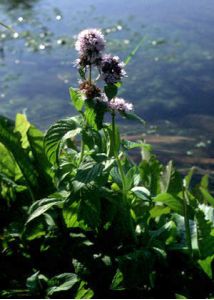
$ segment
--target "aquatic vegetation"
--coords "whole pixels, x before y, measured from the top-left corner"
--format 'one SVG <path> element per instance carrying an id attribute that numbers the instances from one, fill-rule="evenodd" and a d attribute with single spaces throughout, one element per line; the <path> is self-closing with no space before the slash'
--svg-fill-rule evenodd
<path id="1" fill-rule="evenodd" d="M 0 297 L 17 298 L 145 298 L 213 298 L 214 222 L 214 199 L 209 190 L 208 175 L 203 176 L 198 183 L 194 184 L 194 168 L 183 178 L 170 161 L 165 167 L 152 152 L 151 146 L 141 139 L 135 141 L 122 138 L 116 121 L 120 117 L 132 120 L 141 126 L 145 123 L 135 112 L 133 105 L 117 96 L 122 85 L 122 77 L 113 83 L 106 83 L 102 76 L 94 77 L 93 68 L 101 72 L 109 72 L 109 68 L 101 70 L 95 62 L 88 59 L 77 69 L 81 78 L 79 88 L 69 88 L 71 100 L 78 114 L 58 121 L 49 127 L 45 135 L 29 122 L 24 115 L 18 114 L 15 122 L 0 116 L 0 262 L 1 266 L 0 283 Z M 129 153 L 133 150 L 140 150 L 141 161 L 137 164 Z M 99 53 L 102 62 L 103 53 Z M 106 117 L 112 121 L 107 122 Z"/>

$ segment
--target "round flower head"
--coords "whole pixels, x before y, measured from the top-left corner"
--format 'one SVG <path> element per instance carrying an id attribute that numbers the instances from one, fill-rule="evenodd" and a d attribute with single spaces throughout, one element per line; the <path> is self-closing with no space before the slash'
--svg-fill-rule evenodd
<path id="1" fill-rule="evenodd" d="M 114 84 L 120 81 L 121 81 L 122 78 L 126 76 L 126 73 L 124 69 L 125 64 L 122 61 L 121 63 L 118 56 L 104 55 L 102 58 L 100 65 L 101 72 L 101 76 L 104 81 L 108 84 Z"/>
<path id="2" fill-rule="evenodd" d="M 100 30 L 96 29 L 86 29 L 79 33 L 75 46 L 76 50 L 79 52 L 80 58 L 80 62 L 78 62 L 84 66 L 88 64 L 94 64 L 100 57 L 101 59 L 101 51 L 103 51 L 105 47 L 105 42 L 104 37 Z"/>
<path id="3" fill-rule="evenodd" d="M 84 81 L 82 82 L 81 82 L 79 87 L 81 92 L 82 91 L 85 95 L 87 100 L 88 99 L 93 99 L 99 97 L 97 98 L 101 97 L 101 91 L 97 86 L 93 84 L 88 81 Z"/>
<path id="4" fill-rule="evenodd" d="M 119 111 L 124 112 L 129 112 L 133 110 L 133 104 L 131 103 L 126 102 L 123 98 L 117 98 L 117 97 L 113 99 L 108 102 L 108 105 L 110 109 Z"/>

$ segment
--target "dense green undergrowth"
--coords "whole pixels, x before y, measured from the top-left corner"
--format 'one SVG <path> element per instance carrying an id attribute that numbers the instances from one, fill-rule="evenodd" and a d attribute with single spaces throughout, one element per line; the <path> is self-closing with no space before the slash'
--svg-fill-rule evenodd
<path id="1" fill-rule="evenodd" d="M 121 115 L 141 124 L 143 120 L 127 109 L 116 109 L 114 106 L 121 83 L 106 83 L 102 95 L 92 79 L 91 64 L 86 63 L 78 68 L 84 84 L 84 90 L 70 88 L 71 100 L 79 115 L 58 121 L 49 128 L 45 135 L 28 121 L 25 115 L 18 114 L 14 122 L 4 117 L 0 117 L 0 264 L 0 296 L 8 298 L 184 298 L 212 298 L 214 285 L 213 278 L 214 238 L 214 199 L 208 190 L 208 175 L 203 176 L 199 183 L 194 185 L 192 180 L 194 168 L 183 178 L 170 162 L 164 167 L 152 152 L 151 147 L 142 140 L 134 141 L 123 140 L 115 121 Z M 135 148 L 139 149 L 141 160 L 138 165 L 128 153 Z M 111 124 L 106 122 L 104 117 L 109 112 L 112 118 Z M 89 97 L 92 90 L 99 95 Z M 96 99 L 105 95 L 106 101 Z"/>

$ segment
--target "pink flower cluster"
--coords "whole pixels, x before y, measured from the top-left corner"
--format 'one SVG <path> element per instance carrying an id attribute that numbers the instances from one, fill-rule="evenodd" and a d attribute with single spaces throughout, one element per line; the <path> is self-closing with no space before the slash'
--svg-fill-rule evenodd
<path id="1" fill-rule="evenodd" d="M 107 54 L 103 56 L 100 64 L 101 72 L 101 76 L 103 79 L 107 84 L 114 84 L 120 81 L 121 81 L 122 78 L 126 76 L 126 73 L 124 69 L 125 64 L 122 61 L 121 63 L 118 56 L 114 56 L 108 55 Z"/>
<path id="2" fill-rule="evenodd" d="M 76 61 L 76 62 L 80 64 L 82 63 L 84 67 L 88 64 L 93 64 L 97 63 L 97 61 L 101 59 L 101 52 L 104 50 L 105 46 L 105 40 L 103 35 L 100 30 L 94 29 L 86 29 L 79 33 L 75 46 L 76 50 L 79 52 L 80 58 L 80 59 Z"/>
<path id="3" fill-rule="evenodd" d="M 126 102 L 123 98 L 119 98 L 115 97 L 117 98 L 112 99 L 108 102 L 108 106 L 111 110 L 125 112 L 129 112 L 133 110 L 133 104 L 131 103 Z"/>
<path id="4" fill-rule="evenodd" d="M 121 62 L 118 56 L 112 56 L 108 54 L 101 55 L 105 47 L 105 40 L 103 35 L 101 31 L 97 29 L 86 29 L 79 33 L 75 46 L 76 49 L 79 53 L 79 58 L 75 62 L 75 64 L 78 68 L 79 66 L 84 68 L 89 65 L 96 65 L 100 73 L 102 79 L 108 84 L 114 84 L 120 81 L 124 77 L 127 75 L 124 69 L 125 63 Z"/>
<path id="5" fill-rule="evenodd" d="M 118 56 L 114 56 L 107 54 L 102 53 L 105 48 L 105 40 L 103 35 L 101 31 L 97 29 L 86 29 L 79 33 L 75 46 L 76 49 L 79 53 L 79 57 L 76 61 L 76 66 L 83 68 L 86 72 L 87 68 L 91 73 L 91 67 L 92 65 L 96 66 L 100 74 L 100 78 L 104 80 L 107 85 L 113 85 L 121 81 L 122 77 L 126 77 L 126 73 L 124 69 L 125 65 L 123 62 L 121 62 Z M 124 99 L 115 97 L 111 100 L 107 97 L 105 93 L 102 93 L 100 89 L 89 79 L 80 84 L 80 89 L 87 95 L 86 99 L 94 99 L 95 101 L 104 103 L 108 109 L 112 111 L 125 112 L 129 112 L 133 110 L 133 104 L 125 101 Z"/>

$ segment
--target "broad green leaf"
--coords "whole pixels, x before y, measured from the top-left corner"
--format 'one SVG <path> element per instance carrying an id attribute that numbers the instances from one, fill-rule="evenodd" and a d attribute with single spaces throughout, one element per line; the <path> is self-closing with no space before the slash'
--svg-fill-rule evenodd
<path id="1" fill-rule="evenodd" d="M 208 277 L 212 279 L 213 277 L 212 267 L 212 263 L 214 259 L 214 255 L 210 256 L 208 256 L 208 257 L 202 260 L 198 260 L 199 265 L 200 265 L 203 270 L 208 276 Z"/>
<path id="2" fill-rule="evenodd" d="M 97 131 L 93 129 L 89 128 L 82 130 L 82 138 L 84 142 L 85 146 L 86 146 L 91 150 L 92 150 L 96 153 L 100 153 L 104 152 L 103 149 L 102 141 L 102 137 L 100 133 Z M 94 156 L 93 157 L 94 159 Z"/>
<path id="3" fill-rule="evenodd" d="M 141 179 L 143 183 L 143 184 L 151 193 L 151 195 L 156 195 L 160 193 L 160 179 L 162 172 L 163 168 L 162 164 L 158 161 L 154 155 L 150 155 L 150 153 L 149 152 L 149 157 L 146 157 L 146 154 L 143 158 L 143 160 L 138 167 L 141 175 Z"/>
<path id="4" fill-rule="evenodd" d="M 35 160 L 35 164 L 39 174 L 40 178 L 45 181 L 44 184 L 52 186 L 52 182 L 51 178 L 53 177 L 53 173 L 51 169 L 51 165 L 48 160 L 45 154 L 44 147 L 44 136 L 42 132 L 35 127 L 31 125 L 29 129 L 28 130 L 27 135 L 31 150 L 32 150 L 33 156 Z"/>
<path id="5" fill-rule="evenodd" d="M 73 89 L 74 88 L 69 88 L 69 91 L 71 99 L 72 102 L 77 111 L 81 111 L 84 104 L 84 100 L 82 95 L 79 90 Z"/>
<path id="6" fill-rule="evenodd" d="M 94 292 L 89 288 L 87 288 L 87 283 L 85 281 L 81 281 L 80 285 L 74 298 L 77 299 L 90 299 L 94 296 Z"/>
<path id="7" fill-rule="evenodd" d="M 173 194 L 178 194 L 182 189 L 182 179 L 179 173 L 174 169 L 172 161 L 170 161 L 163 172 L 163 173 L 160 179 L 161 190 L 162 194 L 163 192 L 167 192 Z"/>
<path id="8" fill-rule="evenodd" d="M 122 140 L 122 144 L 125 149 L 129 150 L 137 148 L 143 148 L 149 150 L 147 151 L 151 151 L 152 150 L 152 146 L 148 144 L 144 143 L 141 141 L 137 141 L 135 142 L 127 140 Z"/>
<path id="9" fill-rule="evenodd" d="M 149 201 L 150 199 L 150 194 L 149 190 L 144 187 L 138 186 L 134 187 L 131 190 L 137 197 L 145 201 Z"/>
<path id="10" fill-rule="evenodd" d="M 48 296 L 52 296 L 56 293 L 67 291 L 73 288 L 79 281 L 79 279 L 77 275 L 72 273 L 65 273 L 55 276 L 48 281 L 49 289 L 48 287 L 47 294 Z"/>
<path id="11" fill-rule="evenodd" d="M 199 206 L 198 204 L 198 209 L 199 207 L 201 211 L 202 210 L 204 214 L 206 219 L 212 222 L 213 226 L 214 224 L 214 208 L 212 206 L 204 204 L 200 204 Z"/>
<path id="12" fill-rule="evenodd" d="M 186 189 L 189 189 L 191 183 L 192 177 L 194 173 L 196 170 L 195 166 L 194 168 L 193 166 L 185 177 L 184 180 L 184 185 Z"/>
<path id="13" fill-rule="evenodd" d="M 48 280 L 44 275 L 40 274 L 39 270 L 38 272 L 34 273 L 34 274 L 27 278 L 26 285 L 32 295 L 39 295 L 42 290 L 45 286 Z"/>
<path id="14" fill-rule="evenodd" d="M 110 125 L 106 126 L 105 127 L 105 131 L 108 137 L 108 141 L 109 141 L 108 145 L 108 149 L 107 150 L 108 156 L 114 156 L 114 151 L 115 151 L 119 152 L 120 148 L 120 143 L 121 143 L 119 130 L 118 126 L 115 126 L 115 133 L 113 138 L 113 135 L 112 126 Z"/>
<path id="15" fill-rule="evenodd" d="M 159 217 L 166 214 L 169 214 L 171 210 L 170 207 L 160 206 L 161 205 L 157 205 L 151 209 L 150 212 L 151 217 L 154 218 Z"/>
<path id="16" fill-rule="evenodd" d="M 124 117 L 129 120 L 132 120 L 144 125 L 145 127 L 146 122 L 140 117 L 134 113 L 126 112 L 120 112 L 120 114 Z"/>
<path id="17" fill-rule="evenodd" d="M 149 245 L 151 246 L 153 241 L 156 244 L 154 241 L 158 240 L 159 241 L 163 240 L 166 245 L 170 244 L 170 243 L 174 242 L 177 232 L 176 228 L 176 224 L 172 221 L 169 221 L 161 227 L 159 229 L 151 231 L 150 232 L 151 240 L 150 238 Z"/>
<path id="18" fill-rule="evenodd" d="M 96 190 L 91 190 L 91 192 L 88 192 L 86 195 L 82 196 L 82 200 L 81 198 L 78 214 L 78 220 L 83 220 L 86 225 L 93 229 L 95 229 L 100 225 L 101 209 L 100 196 Z"/>
<path id="19" fill-rule="evenodd" d="M 31 125 L 28 121 L 25 115 L 23 114 L 19 114 L 19 112 L 16 116 L 16 118 L 14 132 L 19 132 L 21 136 L 21 140 L 22 148 L 27 149 L 29 146 L 29 140 L 28 142 L 27 132 Z"/>
<path id="20" fill-rule="evenodd" d="M 154 203 L 155 202 L 159 202 L 164 204 L 170 208 L 175 212 L 181 215 L 184 215 L 184 211 L 182 201 L 181 199 L 171 194 L 167 193 L 162 193 L 153 198 Z"/>
<path id="21" fill-rule="evenodd" d="M 0 117 L 0 142 L 11 152 L 17 163 L 24 177 L 30 188 L 34 189 L 34 190 L 38 188 L 38 182 L 37 177 L 38 177 L 37 173 L 34 168 L 28 156 L 24 150 L 21 146 L 20 138 L 13 132 L 13 128 L 11 128 L 11 121 L 3 117 Z"/>
<path id="22" fill-rule="evenodd" d="M 110 100 L 115 97 L 116 97 L 118 89 L 116 85 L 112 84 L 108 84 L 110 85 L 106 85 L 104 88 L 105 93 L 109 100 Z"/>
<path id="23" fill-rule="evenodd" d="M 214 197 L 209 193 L 207 189 L 206 189 L 201 186 L 200 188 L 199 186 L 199 189 L 203 197 L 203 199 L 204 203 L 208 203 L 214 207 Z"/>
<path id="24" fill-rule="evenodd" d="M 112 181 L 118 185 L 118 186 L 122 187 L 122 181 L 121 176 L 119 170 L 117 166 L 116 166 L 112 168 L 110 172 L 110 176 L 112 177 Z"/>
<path id="25" fill-rule="evenodd" d="M 188 298 L 183 295 L 176 293 L 175 295 L 175 299 L 186 299 Z"/>
<path id="26" fill-rule="evenodd" d="M 13 156 L 7 148 L 1 143 L 0 144 L 0 172 L 6 174 L 4 175 L 15 180 L 19 179 L 23 176 L 21 171 Z"/>
<path id="27" fill-rule="evenodd" d="M 47 234 L 47 227 L 43 219 L 41 218 L 37 218 L 32 221 L 31 222 L 30 224 L 26 226 L 23 234 L 24 239 L 30 241 L 41 238 Z"/>
<path id="28" fill-rule="evenodd" d="M 70 131 L 76 130 L 79 125 L 77 120 L 74 116 L 73 118 L 69 118 L 61 120 L 56 123 L 49 128 L 45 136 L 44 141 L 45 152 L 50 163 L 54 165 L 56 163 L 58 163 L 60 154 L 59 152 L 61 143 L 64 136 Z"/>
<path id="29" fill-rule="evenodd" d="M 111 285 L 111 289 L 114 290 L 123 290 L 125 289 L 122 284 L 123 282 L 123 275 L 121 271 L 119 270 L 118 269 L 112 281 Z"/>
<path id="30" fill-rule="evenodd" d="M 202 260 L 207 258 L 208 256 L 212 256 L 214 252 L 214 227 L 213 223 L 206 219 L 204 213 L 200 210 L 199 209 L 196 213 L 197 233 L 198 246 L 199 250 L 200 257 Z"/>
<path id="31" fill-rule="evenodd" d="M 138 175 L 138 170 L 136 166 L 131 167 L 131 165 L 128 170 L 128 172 L 126 172 L 125 177 L 125 187 L 127 191 L 131 189 L 134 185 L 134 181 L 136 178 L 137 173 Z"/>
<path id="32" fill-rule="evenodd" d="M 75 189 L 76 191 L 84 187 L 85 185 L 90 184 L 90 185 L 97 181 L 101 182 L 106 176 L 104 172 L 103 171 L 105 167 L 105 165 L 103 162 L 99 163 L 97 163 L 93 161 L 89 162 L 87 162 L 82 164 L 78 170 L 73 183 L 74 183 Z"/>
<path id="33" fill-rule="evenodd" d="M 93 100 L 89 100 L 85 103 L 87 104 L 85 110 L 84 115 L 88 125 L 93 129 L 97 130 L 96 115 L 96 113 L 94 105 L 90 105 L 90 103 L 89 102 Z"/>
<path id="34" fill-rule="evenodd" d="M 29 213 L 30 215 L 27 221 L 27 223 L 40 216 L 50 209 L 51 208 L 55 206 L 61 206 L 68 196 L 68 193 L 64 192 L 65 193 L 61 192 L 62 193 L 55 193 L 49 196 L 49 198 L 47 198 L 40 200 L 36 201 L 30 208 Z"/>
<path id="35" fill-rule="evenodd" d="M 200 186 L 207 190 L 209 186 L 209 176 L 210 175 L 206 174 L 202 177 L 200 184 Z"/>
<path id="36" fill-rule="evenodd" d="M 80 203 L 75 201 L 72 203 L 65 203 L 64 207 L 63 208 L 63 216 L 66 226 L 69 228 L 81 227 L 82 228 L 84 224 L 79 221 L 78 219 L 78 215 Z"/>

